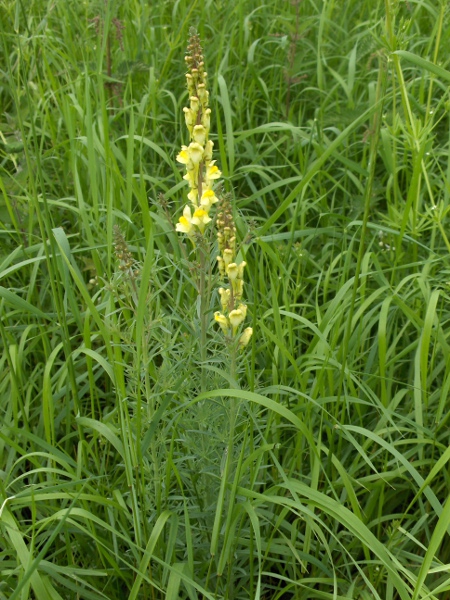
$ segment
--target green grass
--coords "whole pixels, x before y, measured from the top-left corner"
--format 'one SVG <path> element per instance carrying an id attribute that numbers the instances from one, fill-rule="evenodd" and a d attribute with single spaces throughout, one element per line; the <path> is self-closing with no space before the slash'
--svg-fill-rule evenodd
<path id="1" fill-rule="evenodd" d="M 449 411 L 450 377 L 450 245 L 447 222 L 450 203 L 449 12 L 445 1 L 346 0 L 199 2 L 5 0 L 0 9 L 0 502 L 0 599 L 170 600 L 174 599 L 337 600 L 444 600 L 450 597 Z M 202 348 L 197 294 L 188 246 L 173 227 L 184 207 L 186 190 L 175 156 L 186 139 L 182 109 L 186 102 L 183 56 L 191 25 L 197 27 L 203 41 L 211 92 L 212 136 L 226 191 L 232 194 L 242 258 L 247 261 L 245 294 L 253 337 L 235 369 L 212 316 L 219 307 L 218 276 L 212 275 L 206 350 Z M 121 272 L 114 251 L 115 225 L 120 227 L 140 273 L 134 281 Z"/>

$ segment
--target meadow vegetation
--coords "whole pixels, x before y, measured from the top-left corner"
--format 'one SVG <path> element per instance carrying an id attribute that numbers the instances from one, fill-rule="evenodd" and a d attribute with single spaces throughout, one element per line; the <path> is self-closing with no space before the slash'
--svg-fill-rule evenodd
<path id="1" fill-rule="evenodd" d="M 3 0 L 0 15 L 0 600 L 290 600 L 433 600 L 450 598 L 449 404 L 450 382 L 450 97 L 449 11 L 445 0 L 175 0 Z M 189 189 L 177 155 L 190 142 L 182 107 L 189 107 L 184 56 L 191 26 L 199 31 L 208 77 L 213 157 L 222 174 L 207 228 L 190 238 L 182 218 Z M 225 210 L 236 231 L 235 263 L 246 264 L 242 319 L 231 332 L 223 271 L 217 269 L 216 210 Z M 243 330 L 251 326 L 253 335 L 239 344 Z"/>

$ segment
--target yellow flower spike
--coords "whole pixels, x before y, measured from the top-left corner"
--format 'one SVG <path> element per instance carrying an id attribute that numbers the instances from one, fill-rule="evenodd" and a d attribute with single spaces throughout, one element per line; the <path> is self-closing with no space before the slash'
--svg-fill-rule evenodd
<path id="1" fill-rule="evenodd" d="M 243 349 L 247 346 L 251 338 L 253 333 L 253 329 L 251 327 L 247 327 L 244 331 L 240 337 L 239 342 L 239 346 L 242 350 Z"/>
<path id="2" fill-rule="evenodd" d="M 202 148 L 202 159 L 203 157 L 204 150 L 203 146 L 204 146 L 206 142 L 207 132 L 204 126 L 202 125 L 195 125 L 193 129 L 192 136 L 195 143 L 199 144 Z"/>
<path id="3" fill-rule="evenodd" d="M 183 211 L 183 215 L 179 218 L 179 222 L 176 225 L 176 231 L 188 234 L 188 235 L 192 235 L 193 231 L 193 226 L 190 207 L 186 205 Z"/>
<path id="4" fill-rule="evenodd" d="M 214 314 L 215 321 L 219 324 L 224 334 L 228 334 L 229 328 L 229 322 L 227 318 L 224 315 L 217 311 Z"/>
<path id="5" fill-rule="evenodd" d="M 229 320 L 231 324 L 232 328 L 232 332 L 234 336 L 236 333 L 237 328 L 241 325 L 245 318 L 245 316 L 242 311 L 241 309 L 233 309 L 229 314 Z"/>
<path id="6" fill-rule="evenodd" d="M 187 68 L 186 80 L 189 98 L 189 105 L 183 109 L 186 126 L 189 132 L 190 142 L 188 146 L 183 145 L 177 157 L 177 161 L 185 165 L 186 172 L 182 178 L 189 183 L 188 199 L 194 215 L 184 213 L 177 225 L 177 230 L 193 235 L 196 230 L 203 234 L 208 223 L 212 220 L 208 214 L 214 204 L 219 201 L 213 190 L 213 182 L 221 176 L 220 171 L 213 160 L 213 142 L 208 140 L 211 117 L 211 110 L 208 106 L 209 96 L 203 53 L 198 34 L 191 28 L 189 34 L 189 39 L 185 61 Z M 224 272 L 224 266 L 219 264 Z"/>
<path id="7" fill-rule="evenodd" d="M 211 221 L 211 219 L 208 215 L 206 211 L 200 208 L 196 209 L 192 218 L 192 223 L 196 225 L 202 234 L 204 233 L 205 227 L 207 223 Z"/>
<path id="8" fill-rule="evenodd" d="M 218 291 L 219 292 L 221 304 L 223 312 L 228 312 L 229 305 L 231 297 L 231 292 L 229 289 L 225 289 L 221 287 Z"/>
<path id="9" fill-rule="evenodd" d="M 212 205 L 218 202 L 218 198 L 215 195 L 214 191 L 210 189 L 208 189 L 203 192 L 200 202 L 200 205 L 204 210 L 209 211 Z"/>

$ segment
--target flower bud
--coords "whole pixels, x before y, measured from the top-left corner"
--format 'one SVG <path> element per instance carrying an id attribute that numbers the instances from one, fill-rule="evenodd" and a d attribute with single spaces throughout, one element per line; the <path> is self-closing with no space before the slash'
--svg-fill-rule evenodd
<path id="1" fill-rule="evenodd" d="M 237 310 L 240 310 L 242 313 L 244 318 L 244 320 L 247 314 L 247 305 L 243 304 L 239 304 L 239 307 L 238 305 Z"/>
<path id="2" fill-rule="evenodd" d="M 195 113 L 190 109 L 185 107 L 184 106 L 183 111 L 185 115 L 185 120 L 186 126 L 192 136 L 192 134 L 193 128 L 195 124 L 196 120 L 196 113 Z"/>
<path id="3" fill-rule="evenodd" d="M 228 334 L 229 327 L 229 323 L 227 318 L 224 315 L 217 311 L 214 314 L 215 321 L 219 324 L 222 330 L 225 334 Z"/>
<path id="4" fill-rule="evenodd" d="M 206 108 L 208 106 L 209 98 L 209 93 L 206 89 L 206 87 L 204 83 L 200 83 L 197 87 L 197 91 L 199 100 L 202 106 L 202 107 Z"/>
<path id="5" fill-rule="evenodd" d="M 212 159 L 213 146 L 213 142 L 212 140 L 208 140 L 205 145 L 204 152 L 204 160 L 205 162 L 208 166 Z M 206 129 L 209 131 L 209 128 Z"/>
<path id="6" fill-rule="evenodd" d="M 239 346 L 242 350 L 243 349 L 247 346 L 251 338 L 253 333 L 253 329 L 251 327 L 247 327 L 244 331 L 240 337 L 239 342 Z"/>
<path id="7" fill-rule="evenodd" d="M 199 109 L 199 99 L 195 96 L 191 96 L 190 99 L 190 109 L 191 109 L 193 113 L 197 114 Z"/>
<path id="8" fill-rule="evenodd" d="M 207 135 L 207 131 L 203 125 L 195 125 L 193 128 L 192 136 L 195 143 L 199 144 L 202 148 L 202 159 L 203 157 L 203 147 L 205 144 Z"/>
<path id="9" fill-rule="evenodd" d="M 225 267 L 223 258 L 221 256 L 217 256 L 217 260 L 218 264 L 219 272 L 222 277 L 225 275 Z"/>
<path id="10" fill-rule="evenodd" d="M 247 263 L 244 261 L 242 261 L 238 266 L 238 279 L 243 279 L 244 271 L 244 269 Z"/>
<path id="11" fill-rule="evenodd" d="M 239 300 L 242 298 L 243 294 L 244 281 L 241 279 L 235 279 L 231 281 L 235 300 Z"/>
<path id="12" fill-rule="evenodd" d="M 233 252 L 231 249 L 227 248 L 223 251 L 223 258 L 225 267 L 229 278 L 232 279 L 236 276 L 237 276 L 237 269 L 236 264 L 232 262 L 233 260 Z M 229 269 L 231 269 L 231 276 L 229 270 Z"/>
<path id="13" fill-rule="evenodd" d="M 231 296 L 231 292 L 229 289 L 225 289 L 221 287 L 218 291 L 220 295 L 220 299 L 223 312 L 228 312 L 229 305 Z"/>
<path id="14" fill-rule="evenodd" d="M 202 120 L 202 124 L 205 128 L 207 132 L 209 132 L 210 126 L 210 120 L 211 110 L 212 109 L 208 108 L 204 111 L 203 111 L 201 119 Z"/>

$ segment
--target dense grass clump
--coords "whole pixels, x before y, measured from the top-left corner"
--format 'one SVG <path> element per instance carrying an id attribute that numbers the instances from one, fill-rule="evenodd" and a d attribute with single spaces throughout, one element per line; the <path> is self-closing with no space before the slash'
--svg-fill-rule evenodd
<path id="1" fill-rule="evenodd" d="M 5 0 L 0 8 L 0 334 L 0 600 L 292 599 L 434 600 L 450 598 L 449 546 L 450 242 L 449 12 L 445 0 L 330 0 L 190 2 Z M 226 284 L 216 267 L 215 216 L 200 243 L 175 231 L 189 191 L 176 158 L 187 138 L 182 109 L 190 104 L 185 84 L 184 50 L 193 25 L 201 37 L 208 76 L 214 157 L 221 170 L 220 206 L 236 231 L 235 263 L 245 264 L 245 324 L 254 332 L 246 347 L 214 322 Z"/>

